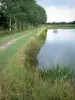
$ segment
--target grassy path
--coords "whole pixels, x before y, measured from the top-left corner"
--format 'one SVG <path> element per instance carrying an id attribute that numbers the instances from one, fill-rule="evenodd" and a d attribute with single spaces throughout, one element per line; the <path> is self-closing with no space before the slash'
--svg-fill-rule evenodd
<path id="1" fill-rule="evenodd" d="M 19 39 L 28 35 L 29 34 L 31 34 L 30 30 L 29 32 L 28 32 L 25 34 L 19 34 L 19 36 L 14 37 L 13 35 L 12 38 L 13 36 L 12 40 L 11 40 L 4 44 L 0 46 L 0 50 L 2 50 L 8 47 Z M 35 32 L 37 30 L 32 31 Z M 4 39 L 3 40 L 4 42 Z"/>
<path id="2" fill-rule="evenodd" d="M 12 59 L 13 55 L 15 55 L 18 49 L 21 48 L 24 43 L 32 36 L 36 36 L 36 34 L 37 34 L 45 29 L 45 27 L 42 27 L 35 29 L 30 32 L 31 33 L 27 35 L 20 38 L 7 48 L 2 51 L 0 51 L 0 70 L 1 70 L 5 67 L 7 66 L 11 59 Z"/>
<path id="3" fill-rule="evenodd" d="M 27 30 L 20 32 L 15 32 L 17 33 L 13 32 L 15 33 L 10 33 L 9 35 L 1 36 L 0 39 L 0 46 L 4 45 L 5 43 L 14 39 L 15 38 L 17 38 L 23 35 L 25 35 L 34 30 L 36 29 L 29 29 L 31 30 Z"/>

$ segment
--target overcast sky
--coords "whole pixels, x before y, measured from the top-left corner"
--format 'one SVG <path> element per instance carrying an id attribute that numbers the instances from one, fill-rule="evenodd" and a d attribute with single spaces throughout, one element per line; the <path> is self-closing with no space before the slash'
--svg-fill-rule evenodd
<path id="1" fill-rule="evenodd" d="M 47 22 L 60 22 L 65 21 L 66 22 L 70 22 L 75 20 L 75 0 L 37 0 L 38 4 L 42 5 L 45 9 L 47 14 Z"/>

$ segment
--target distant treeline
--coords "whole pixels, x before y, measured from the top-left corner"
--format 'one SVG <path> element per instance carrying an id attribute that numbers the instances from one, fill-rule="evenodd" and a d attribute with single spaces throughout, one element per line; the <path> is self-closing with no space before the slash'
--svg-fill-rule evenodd
<path id="1" fill-rule="evenodd" d="M 29 27 L 37 27 L 38 25 L 45 24 L 47 19 L 45 9 L 39 5 L 37 4 L 36 0 L 0 0 L 0 27 L 5 28 L 9 28 L 11 32 L 12 29 L 18 30 L 16 29 L 21 29 L 19 30 L 23 29 L 28 26 Z"/>
<path id="2" fill-rule="evenodd" d="M 71 22 L 58 22 L 46 23 L 47 24 L 75 24 L 75 21 Z"/>

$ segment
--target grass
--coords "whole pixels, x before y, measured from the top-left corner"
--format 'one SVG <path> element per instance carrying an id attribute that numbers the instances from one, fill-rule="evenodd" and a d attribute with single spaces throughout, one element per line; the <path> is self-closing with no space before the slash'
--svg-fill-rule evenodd
<path id="1" fill-rule="evenodd" d="M 62 80 L 60 79 L 65 80 L 69 80 L 73 78 L 74 76 L 75 78 L 73 71 L 73 69 L 71 67 L 67 66 L 59 67 L 61 66 L 56 66 L 55 68 L 51 68 L 46 70 L 46 68 L 43 72 L 42 70 L 42 75 L 44 79 L 49 80 L 53 82 L 54 81 L 55 82 L 57 80 Z"/>
<path id="2" fill-rule="evenodd" d="M 48 70 L 49 71 L 40 71 L 36 66 L 34 62 L 34 59 L 36 62 L 36 56 L 39 50 L 38 50 L 43 43 L 44 43 L 44 38 L 45 40 L 46 36 L 45 32 L 41 32 L 43 33 L 39 35 L 41 36 L 34 36 L 34 38 L 32 34 L 32 37 L 26 42 L 27 43 L 22 45 L 24 46 L 20 46 L 22 47 L 18 49 L 14 56 L 12 56 L 12 59 L 7 65 L 3 71 L 3 72 L 0 78 L 0 99 L 3 100 L 75 100 L 75 96 L 74 83 L 72 80 L 74 74 L 73 73 L 71 69 L 66 67 L 60 68 L 58 65 L 56 68 Z M 41 40 L 41 39 L 43 39 L 42 43 Z"/>
<path id="3" fill-rule="evenodd" d="M 2 51 L 0 51 L 0 70 L 1 70 L 5 67 L 6 67 L 8 63 L 9 63 L 12 58 L 13 54 L 14 56 L 15 54 L 19 48 L 21 48 L 22 45 L 32 36 L 34 36 L 38 33 L 39 29 L 43 30 L 45 28 L 40 27 L 42 28 L 37 28 L 37 29 L 30 32 L 30 34 L 28 34 L 28 35 L 23 37 L 19 39 L 9 47 L 7 48 Z"/>
<path id="4" fill-rule="evenodd" d="M 25 30 L 21 32 L 10 32 L 9 34 L 3 35 L 3 33 L 1 37 L 0 35 L 0 45 L 2 45 L 7 42 L 20 37 L 20 36 L 25 35 L 31 32 L 31 31 L 35 31 L 37 29 L 32 29 L 30 30 Z"/>
<path id="5" fill-rule="evenodd" d="M 35 68 L 37 64 L 38 64 L 36 56 L 37 56 L 39 48 L 38 49 L 39 45 L 35 39 L 36 38 L 32 37 L 27 45 L 26 49 L 25 50 L 25 62 L 24 60 L 25 67 L 29 68 L 28 67 L 30 68 L 30 66 L 35 66 Z"/>
<path id="6" fill-rule="evenodd" d="M 54 25 L 56 24 L 52 25 L 47 25 L 47 28 L 50 29 L 75 29 L 75 25 L 69 24 L 61 24 L 63 25 L 59 24 Z"/>
<path id="7" fill-rule="evenodd" d="M 5 100 L 3 99 L 8 100 L 47 100 L 45 99 L 50 100 L 74 100 L 75 96 L 74 93 L 75 95 L 75 93 L 72 86 L 70 82 L 70 80 L 67 80 L 65 81 L 61 79 L 58 82 L 57 80 L 53 83 L 51 83 L 51 82 L 47 80 L 43 80 L 40 75 L 36 70 L 32 68 L 32 70 L 30 67 L 30 71 L 28 68 L 28 70 L 22 67 L 17 66 L 13 66 L 13 67 L 8 69 L 3 73 L 2 78 L 0 85 L 2 89 L 0 93 L 0 96 L 1 100 Z"/>

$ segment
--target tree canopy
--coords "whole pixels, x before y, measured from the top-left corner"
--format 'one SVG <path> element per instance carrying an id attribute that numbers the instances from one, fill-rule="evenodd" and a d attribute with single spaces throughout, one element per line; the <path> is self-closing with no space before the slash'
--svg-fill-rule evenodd
<path id="1" fill-rule="evenodd" d="M 45 9 L 39 5 L 37 3 L 35 0 L 2 0 L 0 1 L 1 3 L 0 8 L 0 12 L 4 14 L 4 16 L 5 14 L 9 22 L 8 26 L 9 26 L 11 32 L 12 27 L 14 29 L 22 29 L 26 26 L 24 25 L 32 25 L 36 26 L 40 24 L 45 24 L 47 19 Z"/>

